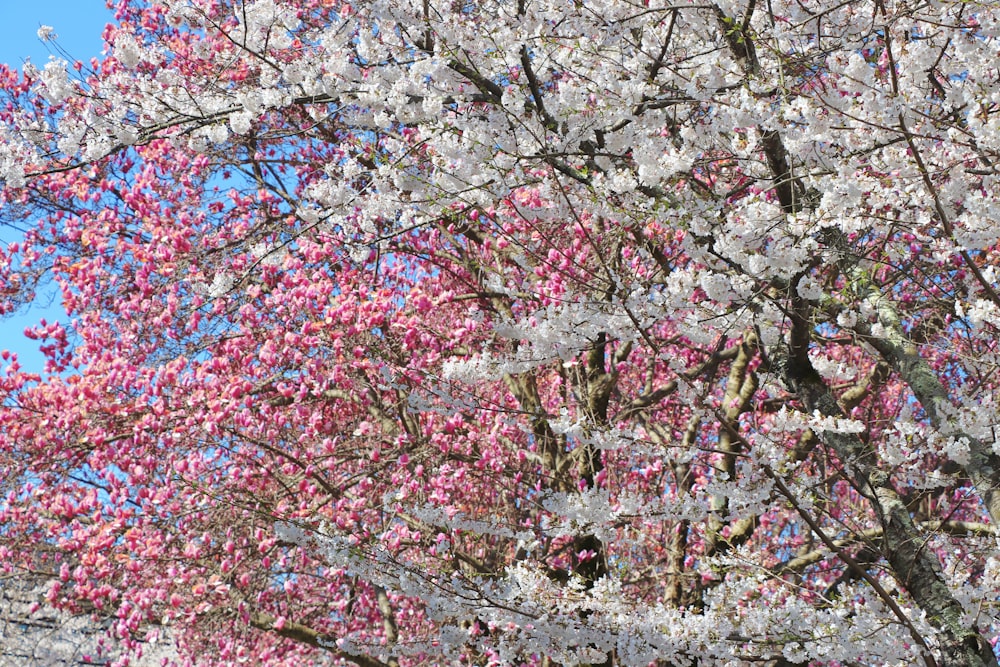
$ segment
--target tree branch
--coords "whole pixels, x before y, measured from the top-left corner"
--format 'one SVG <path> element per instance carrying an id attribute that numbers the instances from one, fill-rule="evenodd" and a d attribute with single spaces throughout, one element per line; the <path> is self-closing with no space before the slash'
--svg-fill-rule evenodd
<path id="1" fill-rule="evenodd" d="M 963 468 L 982 498 L 994 524 L 1000 525 L 1000 458 L 993 451 L 992 445 L 956 428 L 951 421 L 952 406 L 947 390 L 927 361 L 920 356 L 916 345 L 906 337 L 899 315 L 891 303 L 868 281 L 863 282 L 869 285 L 865 301 L 875 307 L 879 323 L 886 334 L 875 336 L 869 323 L 860 323 L 854 328 L 893 368 L 909 386 L 935 428 L 956 438 L 962 438 L 967 441 L 970 452 L 970 461 Z"/>
<path id="2" fill-rule="evenodd" d="M 264 613 L 255 612 L 250 615 L 250 625 L 264 631 L 273 632 L 282 637 L 326 651 L 341 659 L 351 662 L 361 667 L 392 667 L 388 664 L 369 656 L 353 655 L 337 649 L 335 639 L 312 628 L 295 622 L 286 621 L 278 628 L 276 618 Z"/>

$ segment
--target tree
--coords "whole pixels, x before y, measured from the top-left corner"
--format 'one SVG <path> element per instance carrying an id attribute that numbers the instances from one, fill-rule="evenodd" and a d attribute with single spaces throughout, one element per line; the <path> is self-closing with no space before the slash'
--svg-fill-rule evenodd
<path id="1" fill-rule="evenodd" d="M 0 665 L 14 667 L 25 665 L 52 667 L 68 667 L 78 665 L 108 665 L 121 654 L 107 638 L 108 622 L 94 619 L 84 614 L 75 614 L 57 609 L 43 602 L 49 583 L 44 575 L 32 576 L 23 572 L 17 572 L 2 582 L 0 589 Z M 167 632 L 160 631 L 146 634 L 143 660 L 132 663 L 136 665 L 159 665 L 164 657 L 168 660 L 178 657 L 169 644 Z"/>
<path id="2" fill-rule="evenodd" d="M 6 353 L 0 416 L 0 564 L 11 581 L 43 581 L 47 605 L 98 622 L 117 665 L 142 656 L 146 640 L 165 632 L 176 642 L 179 665 L 438 664 L 750 665 L 994 665 L 1000 578 L 996 524 L 1000 517 L 997 228 L 1000 74 L 995 66 L 1000 10 L 991 1 L 785 0 L 725 2 L 340 0 L 120 0 L 103 59 L 2 71 L 2 219 L 27 231 L 1 255 L 4 312 L 56 287 L 68 317 L 28 329 L 48 356 L 44 375 L 26 372 Z"/>

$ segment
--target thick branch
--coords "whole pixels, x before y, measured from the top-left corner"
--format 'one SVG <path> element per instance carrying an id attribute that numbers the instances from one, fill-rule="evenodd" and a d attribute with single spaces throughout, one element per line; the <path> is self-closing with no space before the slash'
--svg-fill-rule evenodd
<path id="1" fill-rule="evenodd" d="M 970 460 L 963 468 L 982 498 L 994 524 L 1000 526 L 1000 458 L 993 452 L 992 445 L 957 429 L 951 421 L 952 406 L 946 389 L 928 362 L 919 355 L 916 345 L 906 337 L 899 315 L 890 300 L 884 297 L 872 286 L 865 300 L 875 306 L 879 322 L 884 333 L 877 336 L 872 334 L 871 326 L 866 323 L 858 324 L 857 329 L 905 381 L 917 398 L 934 427 L 946 434 L 966 440 L 970 451 Z"/>
<path id="2" fill-rule="evenodd" d="M 398 641 L 398 631 L 394 612 L 386 590 L 380 586 L 376 586 L 377 603 L 380 612 L 383 618 L 383 627 L 387 644 L 391 647 Z M 398 661 L 394 658 L 390 657 L 387 664 L 391 667 L 398 667 Z"/>
<path id="3" fill-rule="evenodd" d="M 544 126 L 549 131 L 554 132 L 558 132 L 558 125 L 555 120 L 545 108 L 541 89 L 539 82 L 532 66 L 531 59 L 527 46 L 522 45 L 520 53 L 520 61 L 522 69 L 528 81 L 531 94 Z"/>
<path id="4" fill-rule="evenodd" d="M 368 656 L 352 655 L 338 649 L 333 638 L 307 626 L 298 623 L 286 621 L 277 628 L 277 619 L 267 614 L 261 613 L 253 613 L 250 617 L 250 624 L 257 629 L 275 633 L 282 637 L 326 651 L 341 659 L 351 662 L 361 667 L 391 667 L 386 663 Z"/>
<path id="5" fill-rule="evenodd" d="M 756 335 L 751 331 L 738 346 L 739 351 L 737 357 L 731 366 L 723 399 L 723 412 L 720 416 L 725 423 L 719 434 L 718 450 L 724 454 L 716 465 L 717 473 L 731 481 L 736 477 L 736 457 L 742 450 L 741 441 L 732 437 L 731 432 L 737 419 L 748 407 L 758 387 L 757 375 L 749 368 L 757 349 Z M 721 532 L 726 523 L 720 518 L 728 515 L 729 498 L 718 494 L 711 499 L 711 514 L 706 537 L 706 554 L 712 554 L 727 550 L 728 546 L 737 545 L 749 538 L 756 526 L 756 517 L 748 517 L 731 524 L 732 531 L 728 540 L 722 540 Z"/>
<path id="6" fill-rule="evenodd" d="M 924 546 L 925 539 L 916 527 L 905 505 L 891 485 L 888 475 L 876 466 L 877 459 L 874 451 L 855 434 L 827 431 L 819 435 L 849 468 L 858 488 L 872 503 L 878 514 L 882 525 L 885 556 L 897 578 L 934 625 L 942 632 L 941 649 L 945 657 L 945 665 L 977 667 L 995 667 L 998 663 L 988 644 L 974 627 L 970 628 L 963 622 L 964 610 L 948 589 L 940 564 L 932 551 Z M 801 358 L 797 364 L 787 364 L 786 380 L 810 412 L 817 411 L 823 416 L 842 417 L 842 413 L 832 393 L 812 366 L 802 367 Z"/>
<path id="7" fill-rule="evenodd" d="M 941 533 L 955 537 L 977 536 L 996 537 L 999 533 L 991 526 L 983 523 L 959 521 L 926 521 L 918 524 L 923 531 L 933 533 Z M 778 576 L 800 572 L 809 566 L 818 563 L 831 555 L 830 549 L 815 549 L 780 564 L 773 569 Z M 867 543 L 881 538 L 884 533 L 882 528 L 872 528 L 854 534 L 846 538 L 833 540 L 833 545 L 839 549 L 856 544 Z"/>
<path id="8" fill-rule="evenodd" d="M 796 511 L 830 550 L 837 554 L 838 558 L 853 572 L 861 579 L 866 581 L 893 612 L 904 626 L 908 628 L 911 635 L 917 643 L 926 648 L 926 644 L 922 637 L 896 602 L 888 593 L 875 577 L 871 575 L 856 560 L 835 544 L 822 528 L 804 508 L 799 505 L 797 499 L 781 478 L 769 469 L 765 468 L 778 490 L 789 502 Z M 937 664 L 929 654 L 925 654 L 925 663 L 930 667 Z"/>

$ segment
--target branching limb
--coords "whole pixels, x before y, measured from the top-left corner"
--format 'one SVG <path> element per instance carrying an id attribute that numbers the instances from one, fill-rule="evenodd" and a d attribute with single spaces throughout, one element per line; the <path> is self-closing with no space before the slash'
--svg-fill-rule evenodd
<path id="1" fill-rule="evenodd" d="M 953 410 L 947 390 L 928 362 L 920 356 L 917 347 L 906 335 L 899 315 L 892 303 L 872 286 L 865 300 L 874 306 L 882 329 L 879 335 L 873 335 L 872 328 L 868 323 L 858 323 L 856 330 L 892 367 L 909 386 L 935 428 L 956 438 L 965 439 L 969 447 L 970 459 L 964 468 L 984 502 L 994 524 L 1000 524 L 1000 458 L 993 451 L 992 445 L 957 429 L 950 421 Z"/>
<path id="2" fill-rule="evenodd" d="M 308 626 L 289 621 L 279 623 L 278 619 L 264 613 L 253 613 L 250 617 L 250 625 L 261 630 L 274 633 L 282 637 L 329 652 L 338 658 L 362 667 L 391 667 L 391 665 L 369 656 L 349 654 L 336 648 L 336 643 L 335 639 Z"/>

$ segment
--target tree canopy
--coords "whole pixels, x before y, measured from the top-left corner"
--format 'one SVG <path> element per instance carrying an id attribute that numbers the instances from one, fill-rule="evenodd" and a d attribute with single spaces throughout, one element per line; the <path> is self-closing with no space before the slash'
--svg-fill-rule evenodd
<path id="1" fill-rule="evenodd" d="M 48 359 L 40 374 L 0 354 L 0 587 L 7 653 L 43 619 L 65 619 L 66 664 L 135 664 L 167 642 L 174 665 L 543 665 L 993 666 L 1000 623 L 1000 449 L 997 445 L 1000 305 L 1000 7 L 991 0 L 356 0 L 108 0 L 117 9 L 102 59 L 0 69 L 0 221 L 23 233 L 0 252 L 0 311 L 8 314 L 54 290 L 66 316 L 28 328 Z"/>

